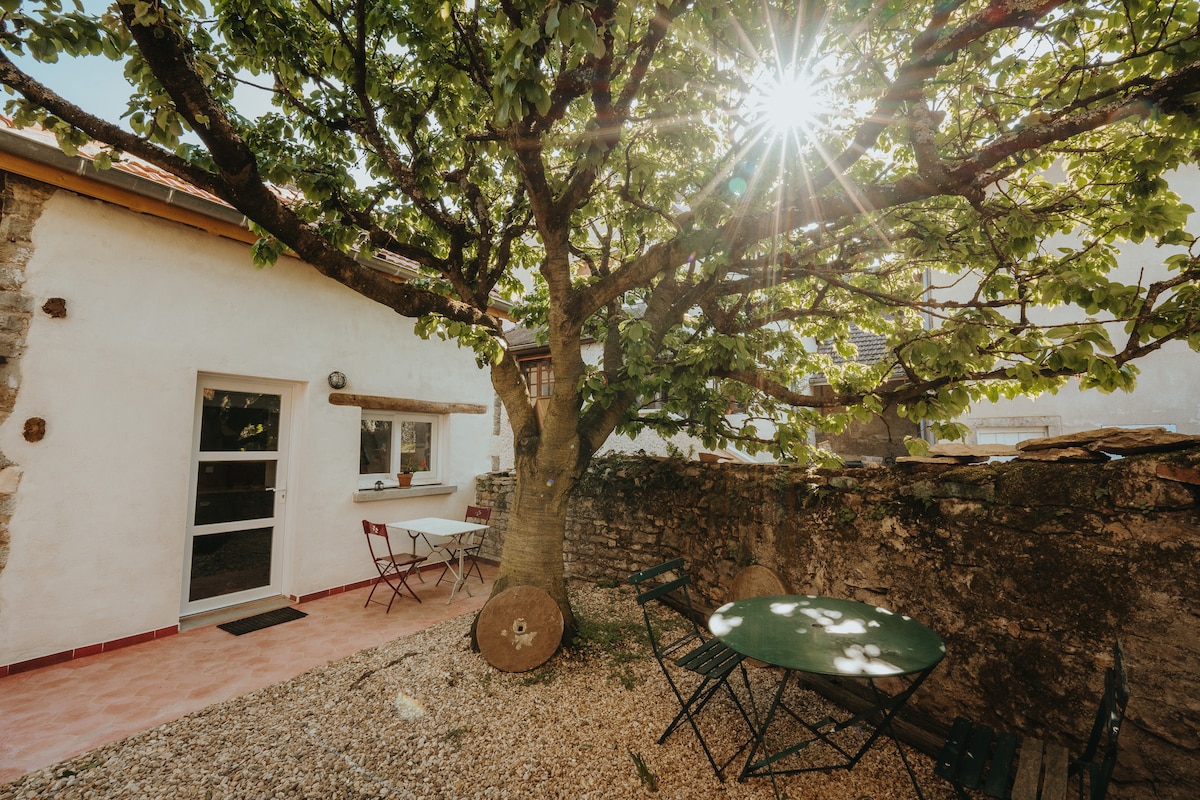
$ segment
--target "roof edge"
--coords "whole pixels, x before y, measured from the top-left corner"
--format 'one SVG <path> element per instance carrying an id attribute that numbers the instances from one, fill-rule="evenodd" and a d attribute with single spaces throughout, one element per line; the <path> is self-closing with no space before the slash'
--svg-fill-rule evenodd
<path id="1" fill-rule="evenodd" d="M 91 158 L 83 155 L 68 156 L 56 146 L 22 134 L 13 129 L 0 126 L 0 169 L 98 199 L 122 205 L 132 210 L 198 227 L 212 234 L 252 244 L 258 237 L 248 228 L 251 220 L 232 206 L 117 168 L 99 169 Z M 417 269 L 375 256 L 360 256 L 356 259 L 366 266 L 401 280 L 413 279 L 421 275 Z M 136 208 L 110 192 L 88 191 L 89 184 L 130 194 L 186 213 L 179 215 L 166 214 L 149 206 Z M 507 317 L 513 306 L 511 302 L 492 296 L 489 309 Z M 212 226 L 197 224 L 189 215 L 205 218 L 219 224 Z M 63 181 L 48 180 L 47 170 L 71 178 Z M 238 236 L 233 229 L 242 231 Z"/>

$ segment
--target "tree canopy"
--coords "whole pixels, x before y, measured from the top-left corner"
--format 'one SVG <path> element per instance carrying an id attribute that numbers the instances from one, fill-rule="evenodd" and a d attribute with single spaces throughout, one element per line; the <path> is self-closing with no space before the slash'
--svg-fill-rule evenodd
<path id="1" fill-rule="evenodd" d="M 324 273 L 421 321 L 421 331 L 461 337 L 489 361 L 502 361 L 487 298 L 495 291 L 520 299 L 524 323 L 548 329 L 557 369 L 580 389 L 586 426 L 601 442 L 616 420 L 687 428 L 715 442 L 755 436 L 726 428 L 724 409 L 736 400 L 763 417 L 827 426 L 841 423 L 826 407 L 899 403 L 913 417 L 948 419 L 978 397 L 1049 388 L 1075 372 L 1103 390 L 1129 386 L 1133 359 L 1171 337 L 1194 335 L 1194 252 L 1175 253 L 1155 284 L 1119 285 L 1107 278 L 1121 240 L 1193 244 L 1182 226 L 1187 213 L 1164 179 L 1169 170 L 1197 159 L 1197 3 L 1125 2 L 760 3 L 741 11 L 719 2 L 434 2 L 179 0 L 117 3 L 97 17 L 58 3 L 3 2 L 4 49 L 50 62 L 64 56 L 122 58 L 133 92 L 123 129 L 71 105 L 3 59 L 0 76 L 22 96 L 12 105 L 19 124 L 42 123 L 69 149 L 89 137 L 152 162 L 231 202 L 263 229 L 256 257 L 267 263 L 288 247 Z M 835 365 L 811 348 L 813 338 L 848 346 L 851 322 L 887 338 L 890 358 L 875 365 Z M 364 269 L 355 254 L 383 250 L 421 265 L 423 280 L 398 285 Z M 604 342 L 604 363 L 586 365 L 554 345 L 565 322 Z M 247 120 L 233 102 L 239 82 L 269 87 L 278 111 Z M 1039 327 L 1029 308 L 1063 303 L 1079 307 L 1079 323 Z M 823 402 L 793 391 L 799 376 L 825 372 L 841 396 Z M 626 413 L 649 395 L 666 401 L 650 416 Z M 1100 323 L 1107 319 L 1126 324 L 1115 345 Z M 965 279 L 971 292 L 942 292 L 935 285 Z M 287 204 L 271 185 L 298 189 L 301 199 Z M 520 276 L 538 275 L 537 291 L 524 296 Z M 803 436 L 772 444 L 792 456 Z M 904 383 L 881 391 L 882 379 L 899 371 Z"/>
<path id="2" fill-rule="evenodd" d="M 1196 236 L 1184 229 L 1189 210 L 1169 186 L 1170 172 L 1200 157 L 1200 24 L 1197 0 L 977 0 L 730 3 L 708 0 L 137 0 L 91 15 L 67 3 L 0 0 L 2 51 L 51 62 L 68 56 L 122 59 L 132 95 L 123 126 L 74 106 L 0 52 L 0 79 L 15 95 L 9 106 L 19 124 L 41 123 L 69 150 L 89 138 L 153 163 L 238 207 L 263 233 L 255 255 L 263 264 L 289 249 L 322 273 L 416 320 L 421 334 L 457 337 L 487 366 L 515 430 L 519 484 L 569 486 L 614 429 L 645 424 L 796 458 L 807 457 L 807 427 L 838 428 L 853 416 L 895 407 L 914 419 L 951 420 L 978 399 L 1055 388 L 1072 374 L 1105 391 L 1130 386 L 1136 359 L 1177 338 L 1199 350 Z M 501 343 L 502 322 L 488 308 L 493 293 L 518 301 L 517 319 L 544 332 L 554 361 L 556 394 L 543 420 L 534 415 L 518 365 Z M 1147 240 L 1165 245 L 1165 260 L 1129 284 L 1111 275 L 1121 243 Z M 878 363 L 836 362 L 812 345 L 820 340 L 849 355 L 853 326 L 885 338 L 888 356 Z M 362 253 L 386 253 L 419 266 L 420 279 L 399 283 L 363 265 Z M 239 113 L 234 90 L 247 83 L 271 92 L 275 111 L 250 119 Z M 1044 306 L 1073 309 L 1074 320 L 1047 325 L 1036 310 Z M 539 525 L 566 512 L 541 488 Z M 828 375 L 833 396 L 808 393 L 801 377 Z M 725 412 L 734 402 L 748 409 L 747 427 L 731 427 Z M 784 423 L 770 438 L 758 432 L 763 418 Z M 591 364 L 581 350 L 591 338 L 603 356 Z M 663 399 L 656 411 L 637 413 L 646 397 Z"/>

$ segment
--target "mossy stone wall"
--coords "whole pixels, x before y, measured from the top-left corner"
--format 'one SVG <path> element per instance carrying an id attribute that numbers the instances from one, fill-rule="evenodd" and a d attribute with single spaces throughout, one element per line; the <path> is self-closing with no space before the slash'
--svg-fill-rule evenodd
<path id="1" fill-rule="evenodd" d="M 702 602 L 709 610 L 722 603 L 737 571 L 751 563 L 772 567 L 798 592 L 852 598 L 912 616 L 939 632 L 949 653 L 916 698 L 916 711 L 935 731 L 960 714 L 1060 742 L 1077 752 L 1088 734 L 1114 638 L 1121 637 L 1133 690 L 1111 797 L 1195 798 L 1200 793 L 1200 488 L 1190 478 L 1200 474 L 1200 449 L 1085 464 L 1015 463 L 975 466 L 918 465 L 816 472 L 785 466 L 715 464 L 649 459 L 598 460 L 574 500 L 565 538 L 568 577 L 590 581 L 619 581 L 636 571 L 680 554 L 685 557 Z M 479 500 L 494 508 L 490 557 L 499 558 L 513 477 L 500 472 L 479 479 Z"/>

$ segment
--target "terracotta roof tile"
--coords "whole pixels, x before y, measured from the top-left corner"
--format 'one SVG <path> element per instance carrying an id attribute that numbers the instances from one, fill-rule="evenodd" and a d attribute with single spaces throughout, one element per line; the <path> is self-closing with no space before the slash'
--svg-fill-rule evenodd
<path id="1" fill-rule="evenodd" d="M 122 153 L 119 161 L 114 161 L 111 168 L 212 202 L 231 207 L 228 203 L 216 196 L 199 188 L 144 160 L 126 153 Z M 27 139 L 58 148 L 57 140 L 53 133 L 37 126 L 21 128 L 17 128 L 9 117 L 0 114 L 0 128 Z M 88 142 L 77 151 L 80 156 L 92 160 L 107 148 L 96 142 Z"/>

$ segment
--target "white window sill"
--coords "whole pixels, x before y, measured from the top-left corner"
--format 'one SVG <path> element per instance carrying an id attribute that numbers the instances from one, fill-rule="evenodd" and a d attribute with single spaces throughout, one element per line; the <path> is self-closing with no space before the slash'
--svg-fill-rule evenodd
<path id="1" fill-rule="evenodd" d="M 397 487 L 389 487 L 381 490 L 371 489 L 360 489 L 356 491 L 353 498 L 355 503 L 401 499 L 424 496 L 452 494 L 458 490 L 457 485 L 433 484 L 401 488 Z"/>

